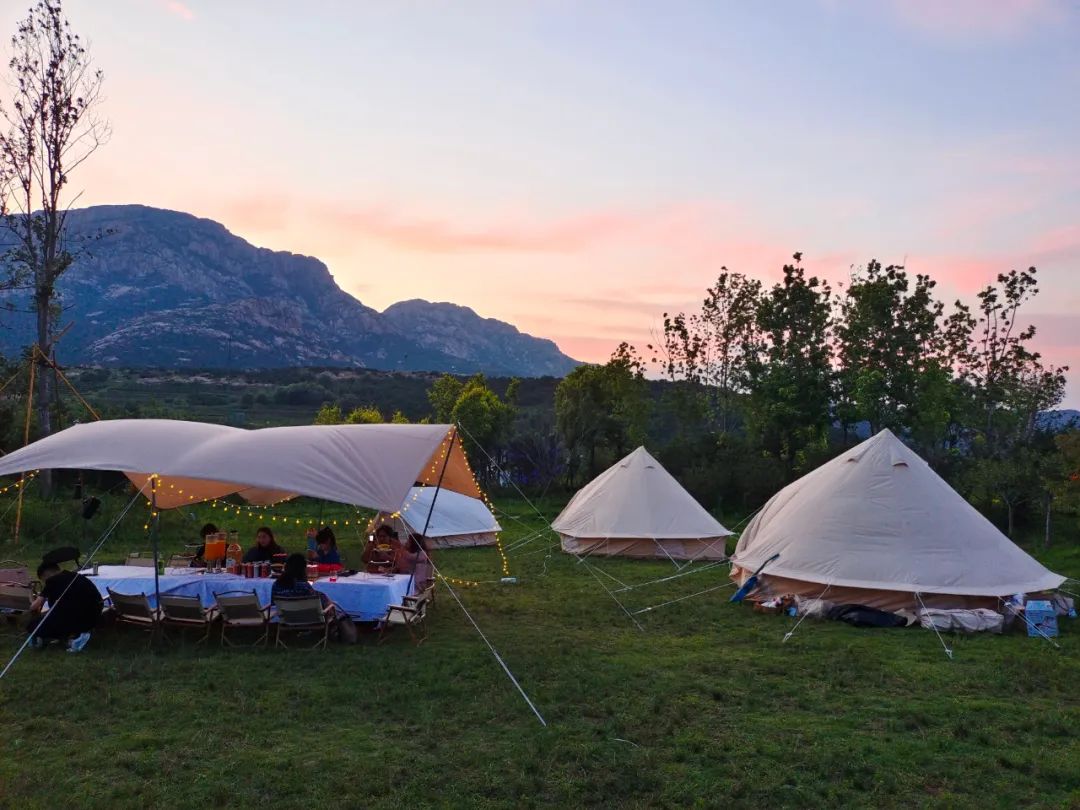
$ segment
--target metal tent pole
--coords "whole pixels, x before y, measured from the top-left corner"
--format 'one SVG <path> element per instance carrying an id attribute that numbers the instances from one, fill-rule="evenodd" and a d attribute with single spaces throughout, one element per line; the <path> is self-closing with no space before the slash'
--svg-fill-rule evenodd
<path id="1" fill-rule="evenodd" d="M 151 477 L 151 491 L 152 523 L 151 527 L 154 567 L 155 609 L 160 608 L 159 565 L 159 527 L 160 517 L 156 500 L 157 478 L 156 474 Z"/>
<path id="2" fill-rule="evenodd" d="M 457 438 L 457 428 L 455 427 L 451 435 L 451 437 L 440 473 L 421 535 L 421 538 L 426 538 L 431 521 L 437 498 L 441 490 L 441 486 L 451 455 L 454 444 Z M 410 577 L 407 588 L 407 593 L 411 593 L 416 566 L 414 565 L 410 573 Z M 428 553 L 421 543 L 417 543 L 425 554 Z"/>

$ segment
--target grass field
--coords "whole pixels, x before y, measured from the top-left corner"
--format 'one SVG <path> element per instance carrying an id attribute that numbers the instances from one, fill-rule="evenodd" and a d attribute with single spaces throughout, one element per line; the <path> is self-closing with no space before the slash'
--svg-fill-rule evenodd
<path id="1" fill-rule="evenodd" d="M 176 644 L 149 652 L 141 635 L 99 632 L 82 655 L 28 651 L 0 686 L 0 806 L 16 808 L 95 807 L 448 807 L 619 806 L 1067 807 L 1080 805 L 1080 626 L 1065 621 L 1059 649 L 1019 634 L 949 638 L 956 659 L 948 661 L 933 633 L 916 629 L 873 631 L 806 621 L 788 644 L 780 641 L 794 620 L 758 615 L 727 602 L 729 587 L 642 613 L 639 631 L 586 569 L 539 538 L 510 555 L 518 585 L 482 584 L 457 591 L 549 723 L 542 728 L 445 589 L 437 596 L 428 643 L 416 648 L 402 635 L 377 648 L 371 635 L 325 652 L 225 650 Z M 75 530 L 71 521 L 40 539 L 71 507 L 30 502 L 23 546 L 0 546 L 0 556 L 33 557 Z M 630 611 L 725 584 L 725 566 L 620 594 Z M 498 556 L 492 548 L 444 552 L 435 560 L 450 577 L 497 580 Z M 607 585 L 642 583 L 673 572 L 670 563 L 598 562 Z M 101 554 L 105 562 L 145 545 L 142 504 Z M 168 512 L 162 528 L 166 547 L 177 547 L 210 512 L 206 506 L 189 517 Z M 504 501 L 508 544 L 543 524 L 522 502 Z M 1080 578 L 1080 550 L 1074 539 L 1042 557 L 1055 570 Z M 0 638 L 5 661 L 18 643 L 11 634 Z M 111 499 L 97 527 L 118 511 L 123 500 Z M 551 518 L 561 504 L 545 501 L 541 508 Z M 289 514 L 310 514 L 313 505 L 300 503 Z M 254 526 L 244 517 L 239 526 L 249 538 Z"/>

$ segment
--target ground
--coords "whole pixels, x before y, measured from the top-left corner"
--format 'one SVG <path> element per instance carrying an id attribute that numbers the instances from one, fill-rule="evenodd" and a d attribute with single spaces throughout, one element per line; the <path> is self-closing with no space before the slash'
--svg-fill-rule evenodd
<path id="1" fill-rule="evenodd" d="M 438 591 L 428 642 L 416 648 L 401 633 L 380 647 L 368 633 L 356 647 L 332 646 L 327 652 L 224 649 L 176 643 L 151 651 L 136 632 L 100 632 L 81 655 L 28 651 L 0 684 L 0 806 L 24 808 L 89 807 L 463 807 L 600 806 L 641 807 L 1004 806 L 1063 807 L 1080 805 L 1080 637 L 1077 622 L 1064 621 L 1059 649 L 1025 635 L 949 637 L 956 656 L 950 662 L 933 633 L 916 629 L 875 631 L 807 620 L 787 644 L 781 641 L 794 620 L 760 615 L 728 602 L 729 587 L 640 613 L 640 631 L 584 567 L 552 548 L 546 535 L 509 553 L 517 584 L 497 584 L 501 569 L 494 548 L 443 552 L 436 560 L 448 576 L 484 581 L 456 592 L 547 721 L 542 727 L 444 586 Z M 628 610 L 640 610 L 726 583 L 726 568 L 720 567 L 619 594 Z M 23 544 L 0 546 L 0 556 L 40 556 L 40 544 L 59 545 L 60 532 L 41 537 L 67 507 L 30 502 Z M 642 583 L 673 572 L 671 563 L 598 562 L 605 584 Z M 100 553 L 106 562 L 146 545 L 144 504 Z M 543 524 L 523 501 L 497 501 L 507 513 L 505 540 L 509 546 Z M 163 525 L 164 545 L 175 549 L 212 510 L 205 506 L 188 517 L 169 512 Z M 1074 538 L 1039 556 L 1053 569 L 1080 578 L 1080 548 Z M 279 517 L 312 514 L 312 504 L 283 506 Z M 12 632 L 0 638 L 4 660 L 17 648 L 17 637 Z M 94 521 L 98 530 L 121 508 L 121 498 Z M 547 500 L 540 507 L 549 519 L 561 504 Z M 248 536 L 252 518 L 233 518 Z M 346 511 L 323 514 L 343 522 Z"/>

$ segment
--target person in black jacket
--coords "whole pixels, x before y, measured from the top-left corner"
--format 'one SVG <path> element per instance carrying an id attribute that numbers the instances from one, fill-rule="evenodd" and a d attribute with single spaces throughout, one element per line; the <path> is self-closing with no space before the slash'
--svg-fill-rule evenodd
<path id="1" fill-rule="evenodd" d="M 37 568 L 37 574 L 43 585 L 41 593 L 31 606 L 34 646 L 41 648 L 53 641 L 66 641 L 70 652 L 79 652 L 84 648 L 100 618 L 103 606 L 102 597 L 92 582 L 80 574 L 60 569 L 55 563 L 44 562 Z M 47 602 L 49 609 L 43 615 L 42 610 Z"/>
<path id="2" fill-rule="evenodd" d="M 248 549 L 243 558 L 243 562 L 257 562 L 272 561 L 275 556 L 284 553 L 284 549 L 277 544 L 272 531 L 269 527 L 262 527 L 257 530 L 255 545 Z"/>

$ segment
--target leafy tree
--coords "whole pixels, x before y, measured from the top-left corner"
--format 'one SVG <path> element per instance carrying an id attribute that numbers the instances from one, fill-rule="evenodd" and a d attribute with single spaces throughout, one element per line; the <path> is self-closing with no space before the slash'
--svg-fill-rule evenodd
<path id="1" fill-rule="evenodd" d="M 660 363 L 669 379 L 678 385 L 677 393 L 682 401 L 678 403 L 690 420 L 694 420 L 694 411 L 713 420 L 722 433 L 730 430 L 739 395 L 746 388 L 749 367 L 759 344 L 756 315 L 761 295 L 762 283 L 724 267 L 715 284 L 708 289 L 699 313 L 664 315 L 662 346 L 648 348 L 659 353 L 652 360 Z"/>
<path id="2" fill-rule="evenodd" d="M 339 405 L 326 403 L 320 409 L 316 415 L 314 421 L 314 425 L 334 425 L 341 424 L 345 421 Z"/>
<path id="3" fill-rule="evenodd" d="M 433 410 L 433 415 L 436 423 L 450 423 L 453 419 L 453 410 L 466 384 L 450 374 L 444 374 L 434 382 L 426 394 Z"/>
<path id="4" fill-rule="evenodd" d="M 409 424 L 410 421 L 402 411 L 399 409 L 394 411 L 391 417 L 390 422 L 394 424 Z"/>
<path id="5" fill-rule="evenodd" d="M 345 418 L 345 424 L 380 424 L 385 421 L 381 412 L 375 405 L 355 407 Z"/>
<path id="6" fill-rule="evenodd" d="M 951 376 L 946 371 L 945 339 L 940 327 L 944 305 L 932 295 L 936 283 L 926 275 L 916 275 L 913 284 L 903 266 L 883 266 L 875 260 L 853 278 L 842 299 L 835 330 L 838 366 L 837 415 L 845 427 L 860 421 L 867 421 L 873 434 L 886 427 L 908 434 L 917 424 L 924 439 L 937 428 L 943 433 L 948 419 L 945 381 Z"/>
<path id="7" fill-rule="evenodd" d="M 606 365 L 579 366 L 560 383 L 555 393 L 556 428 L 566 446 L 569 456 L 567 469 L 571 485 L 574 477 L 584 464 L 589 475 L 595 474 L 597 466 L 597 450 L 604 446 L 620 456 L 626 453 L 630 444 L 644 443 L 650 405 L 644 373 L 644 363 L 632 345 L 622 342 Z"/>
<path id="8" fill-rule="evenodd" d="M 768 453 L 784 462 L 790 473 L 808 448 L 824 445 L 829 428 L 832 397 L 831 341 L 832 333 L 832 291 L 827 283 L 813 276 L 808 277 L 800 264 L 801 254 L 795 253 L 795 264 L 784 265 L 784 279 L 764 295 L 757 310 L 757 328 L 761 335 L 761 350 L 753 352 L 748 368 L 750 387 L 749 432 Z"/>
<path id="9" fill-rule="evenodd" d="M 44 436 L 52 432 L 50 409 L 54 405 L 53 376 L 46 367 L 55 360 L 54 333 L 58 311 L 55 285 L 75 260 L 66 243 L 66 218 L 70 202 L 65 193 L 74 172 L 109 137 L 109 125 L 94 114 L 101 99 L 102 72 L 94 68 L 83 40 L 71 30 L 59 0 L 37 0 L 11 39 L 8 83 L 13 93 L 9 104 L 0 105 L 0 115 L 8 125 L 7 132 L 0 132 L 0 214 L 14 244 L 5 257 L 8 269 L 32 290 L 41 368 L 37 376 L 37 402 L 39 429 Z"/>
<path id="10" fill-rule="evenodd" d="M 487 462 L 487 456 L 497 457 L 507 436 L 514 417 L 514 408 L 499 398 L 489 387 L 483 374 L 477 374 L 465 383 L 451 412 L 451 421 L 462 428 L 462 443 L 475 468 L 484 478 L 493 473 Z"/>

